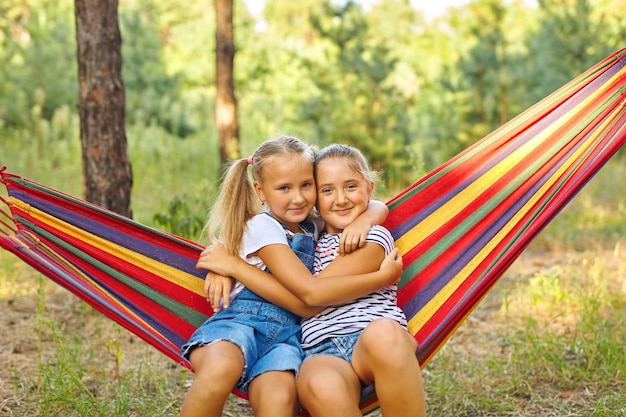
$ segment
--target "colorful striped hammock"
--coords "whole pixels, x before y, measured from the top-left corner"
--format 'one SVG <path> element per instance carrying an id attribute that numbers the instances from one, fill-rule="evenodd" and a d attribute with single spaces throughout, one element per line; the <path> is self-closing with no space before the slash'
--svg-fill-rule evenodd
<path id="1" fill-rule="evenodd" d="M 520 115 L 417 182 L 389 202 L 390 214 L 387 223 L 404 258 L 405 269 L 399 288 L 398 302 L 409 318 L 409 328 L 419 343 L 418 358 L 423 367 L 532 240 L 626 141 L 625 73 L 626 53 L 625 49 L 613 54 Z M 197 243 L 143 225 L 81 200 L 10 173 L 3 167 L 0 173 L 9 197 L 4 200 L 10 211 L 1 210 L 0 245 L 92 306 L 146 341 L 177 362 L 190 367 L 180 356 L 179 347 L 212 312 L 203 295 L 203 273 L 195 270 L 195 263 L 202 246 Z M 360 404 L 364 414 L 378 407 L 375 391 L 371 388 L 365 391 Z"/>

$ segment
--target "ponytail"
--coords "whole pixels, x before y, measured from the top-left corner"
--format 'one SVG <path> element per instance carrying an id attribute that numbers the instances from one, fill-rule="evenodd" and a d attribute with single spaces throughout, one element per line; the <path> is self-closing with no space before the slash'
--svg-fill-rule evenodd
<path id="1" fill-rule="evenodd" d="M 222 242 L 229 253 L 239 256 L 246 223 L 263 209 L 253 186 L 253 180 L 262 182 L 267 164 L 271 164 L 273 157 L 279 155 L 298 154 L 313 164 L 315 156 L 313 148 L 296 138 L 288 136 L 281 136 L 261 144 L 250 158 L 237 160 L 231 163 L 226 173 L 216 201 L 212 208 L 203 234 L 208 234 L 210 243 Z M 252 178 L 247 171 L 250 165 Z"/>
<path id="2" fill-rule="evenodd" d="M 248 175 L 248 160 L 240 159 L 231 163 L 225 175 L 217 198 L 211 210 L 205 230 L 211 243 L 222 242 L 229 253 L 239 256 L 243 234 L 248 220 L 261 211 L 261 205 Z"/>

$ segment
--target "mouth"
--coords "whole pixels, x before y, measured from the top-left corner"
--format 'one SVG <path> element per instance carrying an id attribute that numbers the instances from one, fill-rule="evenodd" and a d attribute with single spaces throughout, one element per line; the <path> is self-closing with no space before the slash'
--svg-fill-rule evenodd
<path id="1" fill-rule="evenodd" d="M 348 208 L 344 209 L 334 210 L 334 212 L 336 215 L 343 216 L 349 215 L 352 211 L 352 208 Z"/>

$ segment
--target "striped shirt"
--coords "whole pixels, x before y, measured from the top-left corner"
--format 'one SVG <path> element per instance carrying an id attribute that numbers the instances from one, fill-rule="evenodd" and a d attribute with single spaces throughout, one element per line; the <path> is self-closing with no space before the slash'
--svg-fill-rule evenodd
<path id="1" fill-rule="evenodd" d="M 389 318 L 395 320 L 406 328 L 406 318 L 403 312 L 397 305 L 397 286 L 393 285 L 378 290 L 368 295 L 345 304 L 329 307 L 316 315 L 302 320 L 302 348 L 307 349 L 330 338 L 362 331 L 371 321 L 380 318 Z M 323 233 L 317 241 L 314 271 L 314 275 L 318 274 L 337 256 L 340 234 Z M 393 249 L 394 245 L 393 239 L 388 230 L 381 226 L 373 226 L 365 241 L 376 243 L 382 246 L 387 254 Z"/>

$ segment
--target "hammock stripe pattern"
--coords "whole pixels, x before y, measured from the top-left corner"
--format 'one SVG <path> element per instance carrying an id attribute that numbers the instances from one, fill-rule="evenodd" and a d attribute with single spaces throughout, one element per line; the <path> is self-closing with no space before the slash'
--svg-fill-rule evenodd
<path id="1" fill-rule="evenodd" d="M 403 256 L 405 268 L 399 287 L 398 303 L 406 313 L 410 330 L 420 345 L 416 355 L 423 367 L 532 240 L 626 141 L 626 48 L 613 54 L 423 178 L 389 201 L 390 213 L 386 226 L 390 229 Z M 180 356 L 180 346 L 212 312 L 203 295 L 203 272 L 195 270 L 195 263 L 202 248 L 199 244 L 146 226 L 74 197 L 10 173 L 3 167 L 0 174 L 9 196 L 4 201 L 9 210 L 0 210 L 0 245 L 110 318 L 123 326 L 177 362 L 190 367 Z M 366 413 L 378 407 L 375 390 L 365 389 L 361 402 L 361 412 Z"/>
<path id="2" fill-rule="evenodd" d="M 418 358 L 425 364 L 531 241 L 626 141 L 626 52 L 622 50 L 612 55 L 496 131 L 425 177 L 391 201 L 389 227 L 403 256 L 405 271 L 399 287 L 398 303 L 410 319 L 409 328 L 420 344 Z"/>

